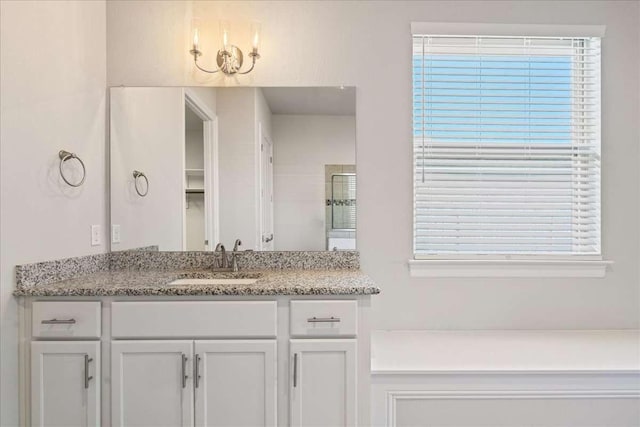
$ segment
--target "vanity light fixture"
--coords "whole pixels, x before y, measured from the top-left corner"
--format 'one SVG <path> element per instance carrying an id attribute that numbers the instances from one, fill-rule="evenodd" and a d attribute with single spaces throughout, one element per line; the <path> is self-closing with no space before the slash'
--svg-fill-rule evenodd
<path id="1" fill-rule="evenodd" d="M 216 58 L 218 69 L 214 70 L 208 70 L 201 67 L 198 63 L 198 57 L 202 55 L 200 48 L 200 31 L 197 25 L 193 25 L 192 34 L 193 32 L 193 44 L 192 48 L 189 52 L 194 58 L 194 65 L 200 70 L 207 73 L 217 73 L 219 70 L 228 75 L 239 74 L 248 74 L 254 69 L 256 60 L 260 58 L 258 51 L 260 40 L 260 22 L 251 22 L 252 51 L 248 54 L 252 61 L 251 66 L 247 71 L 240 71 L 243 64 L 243 52 L 229 41 L 229 23 L 226 21 L 220 21 L 220 33 L 221 45 Z"/>

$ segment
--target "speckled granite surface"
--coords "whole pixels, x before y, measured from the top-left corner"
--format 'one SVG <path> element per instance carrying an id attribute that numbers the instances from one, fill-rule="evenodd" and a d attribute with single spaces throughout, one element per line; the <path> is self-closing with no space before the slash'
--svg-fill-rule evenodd
<path id="1" fill-rule="evenodd" d="M 200 296 L 223 295 L 247 296 L 266 295 L 370 295 L 377 294 L 381 291 L 368 276 L 357 270 L 260 270 L 242 271 L 238 273 L 215 273 L 205 270 L 128 270 L 102 271 L 85 276 L 61 281 L 43 286 L 22 286 L 13 293 L 17 296 Z M 257 283 L 248 285 L 226 284 L 194 284 L 170 285 L 172 281 L 179 279 L 207 279 L 209 278 L 257 278 Z"/>
<path id="2" fill-rule="evenodd" d="M 84 275 L 107 271 L 110 269 L 110 253 L 93 255 L 43 262 L 16 266 L 16 280 L 17 288 L 24 286 L 41 286 L 60 281 L 76 277 L 80 274 Z"/>
<path id="3" fill-rule="evenodd" d="M 244 251 L 238 252 L 237 261 L 240 269 L 321 269 L 325 270 L 348 269 L 359 270 L 359 253 L 355 251 L 330 251 L 318 252 L 296 251 L 287 252 L 273 251 L 258 252 L 254 251 Z M 111 270 L 117 270 L 130 268 L 144 270 L 203 269 L 213 268 L 215 258 L 222 255 L 211 252 L 201 252 L 193 251 L 189 252 L 151 251 L 124 251 L 111 253 Z M 231 261 L 231 253 L 227 251 L 227 258 Z"/>
<path id="4" fill-rule="evenodd" d="M 359 271 L 359 253 L 355 251 L 327 252 L 242 252 L 237 256 L 240 273 L 211 273 L 216 255 L 211 252 L 158 252 L 156 246 L 139 249 L 18 266 L 16 268 L 17 287 L 14 296 L 70 296 L 215 295 L 357 295 L 376 294 L 380 292 L 370 278 Z M 258 278 L 257 283 L 249 285 L 209 284 L 169 285 L 172 281 L 186 278 Z"/>

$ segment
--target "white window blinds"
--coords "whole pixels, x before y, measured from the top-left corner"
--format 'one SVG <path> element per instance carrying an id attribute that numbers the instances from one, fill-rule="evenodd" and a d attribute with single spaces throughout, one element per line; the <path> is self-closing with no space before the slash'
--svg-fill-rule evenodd
<path id="1" fill-rule="evenodd" d="M 600 240 L 600 38 L 582 38 L 441 36 L 413 35 L 414 238 L 415 258 L 458 255 L 491 255 L 600 256 Z"/>

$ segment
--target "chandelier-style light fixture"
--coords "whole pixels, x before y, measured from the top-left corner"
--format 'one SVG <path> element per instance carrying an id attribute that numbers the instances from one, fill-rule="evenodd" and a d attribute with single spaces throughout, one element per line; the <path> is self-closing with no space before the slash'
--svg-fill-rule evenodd
<path id="1" fill-rule="evenodd" d="M 248 55 L 251 59 L 251 65 L 249 69 L 245 71 L 240 71 L 243 64 L 244 53 L 229 41 L 229 25 L 228 21 L 220 21 L 220 32 L 221 46 L 217 53 L 216 60 L 218 69 L 214 70 L 208 70 L 201 67 L 198 63 L 198 57 L 202 55 L 200 48 L 200 30 L 197 24 L 194 24 L 192 29 L 193 35 L 193 44 L 192 48 L 189 52 L 194 58 L 194 65 L 200 70 L 207 73 L 216 73 L 220 71 L 228 75 L 239 74 L 247 74 L 253 70 L 255 66 L 256 60 L 260 58 L 258 50 L 260 39 L 260 22 L 251 22 L 252 51 Z"/>

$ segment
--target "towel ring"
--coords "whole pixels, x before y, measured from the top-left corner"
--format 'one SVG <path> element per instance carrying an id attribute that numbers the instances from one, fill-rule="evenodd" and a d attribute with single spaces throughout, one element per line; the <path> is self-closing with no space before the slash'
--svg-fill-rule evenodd
<path id="1" fill-rule="evenodd" d="M 72 187 L 77 187 L 81 186 L 84 182 L 86 177 L 86 169 L 85 165 L 81 159 L 74 153 L 69 152 L 64 150 L 60 150 L 59 153 L 60 162 L 59 165 L 59 169 L 61 176 L 65 183 Z M 82 167 L 83 172 L 82 177 L 79 183 L 73 183 L 68 180 L 65 176 L 63 170 L 63 165 L 67 160 L 75 159 L 79 162 Z"/>
<path id="2" fill-rule="evenodd" d="M 134 170 L 133 173 L 135 190 L 139 196 L 144 197 L 148 194 L 149 187 L 149 183 L 148 179 L 144 173 L 136 170 Z M 144 193 L 140 190 L 138 186 L 138 182 L 140 177 L 144 178 L 146 185 Z"/>

